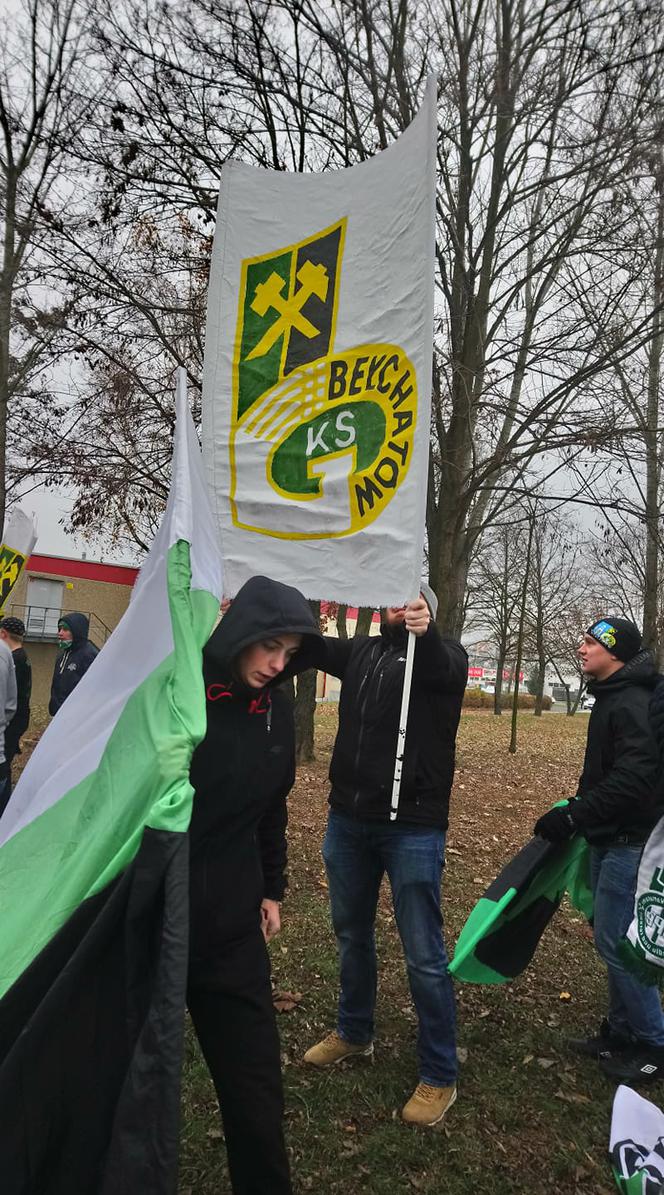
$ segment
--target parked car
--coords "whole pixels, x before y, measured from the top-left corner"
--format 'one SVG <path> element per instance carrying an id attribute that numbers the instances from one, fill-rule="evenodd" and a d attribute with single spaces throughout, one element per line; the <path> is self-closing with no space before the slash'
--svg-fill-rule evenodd
<path id="1" fill-rule="evenodd" d="M 580 705 L 581 710 L 591 710 L 595 703 L 595 697 L 590 694 L 584 694 L 581 700 Z"/>

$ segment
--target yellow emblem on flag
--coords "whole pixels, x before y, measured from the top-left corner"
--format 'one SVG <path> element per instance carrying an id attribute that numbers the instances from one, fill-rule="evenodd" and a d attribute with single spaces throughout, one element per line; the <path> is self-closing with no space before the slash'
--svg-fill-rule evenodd
<path id="1" fill-rule="evenodd" d="M 0 545 L 0 612 L 2 612 L 9 597 L 16 584 L 21 572 L 25 565 L 27 559 L 26 555 L 13 549 L 8 544 L 4 543 Z"/>
<path id="2" fill-rule="evenodd" d="M 234 524 L 245 529 L 289 539 L 329 538 L 351 534 L 373 521 L 391 500 L 409 470 L 417 412 L 417 387 L 414 367 L 400 346 L 383 343 L 362 344 L 334 352 L 346 222 L 345 218 L 314 236 L 269 254 L 243 260 L 233 367 L 233 406 L 230 437 L 231 505 Z"/>

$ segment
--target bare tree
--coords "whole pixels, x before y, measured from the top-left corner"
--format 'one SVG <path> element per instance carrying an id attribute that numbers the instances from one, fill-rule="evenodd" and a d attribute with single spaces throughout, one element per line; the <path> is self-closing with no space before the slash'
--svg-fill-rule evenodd
<path id="1" fill-rule="evenodd" d="M 505 665 L 512 652 L 516 638 L 524 561 L 525 541 L 523 524 L 517 522 L 509 525 L 498 525 L 487 533 L 471 570 L 468 587 L 473 624 L 487 630 L 489 641 L 494 645 L 496 654 L 496 677 L 494 695 L 494 714 L 502 715 L 502 690 Z"/>
<path id="2" fill-rule="evenodd" d="M 534 714 L 541 717 L 547 665 L 555 659 L 559 652 L 561 629 L 574 620 L 580 604 L 587 599 L 589 587 L 583 562 L 587 547 L 575 526 L 561 516 L 549 514 L 540 504 L 534 522 L 532 544 L 532 563 L 526 612 L 527 632 L 536 667 L 535 703 Z"/>
<path id="3" fill-rule="evenodd" d="M 19 12 L 7 8 L 0 27 L 0 215 L 2 226 L 2 262 L 0 272 L 0 526 L 4 519 L 7 496 L 6 465 L 8 449 L 18 433 L 7 421 L 13 408 L 22 403 L 24 424 L 44 413 L 55 423 L 63 416 L 63 406 L 48 391 L 47 365 L 51 363 L 76 300 L 76 293 L 52 291 L 52 261 L 57 257 L 63 213 L 72 202 L 73 179 L 67 176 L 70 150 L 90 112 L 92 97 L 88 94 L 86 64 L 85 6 L 80 0 L 26 0 Z"/>
<path id="4" fill-rule="evenodd" d="M 616 186 L 629 187 L 652 135 L 652 79 L 640 65 L 654 55 L 653 15 L 631 0 L 617 21 L 610 0 L 538 1 L 528 5 L 506 0 L 489 9 L 479 0 L 455 0 L 443 7 L 416 0 L 386 5 L 373 0 L 273 0 L 211 6 L 203 1 L 138 7 L 128 1 L 99 9 L 97 36 L 109 72 L 107 98 L 79 150 L 101 184 L 96 226 L 78 233 L 76 261 L 85 260 L 87 290 L 106 308 L 135 309 L 146 353 L 122 369 L 131 349 L 117 336 L 112 369 L 92 311 L 82 340 L 95 366 L 81 435 L 93 448 L 109 419 L 95 420 L 95 403 L 111 411 L 118 372 L 126 378 L 133 401 L 140 402 L 151 345 L 166 373 L 185 353 L 195 383 L 202 323 L 184 276 L 170 273 L 173 300 L 161 305 L 142 276 L 143 260 L 123 253 L 135 226 L 152 225 L 159 237 L 185 219 L 198 237 L 196 277 L 204 278 L 218 172 L 230 153 L 279 169 L 323 169 L 355 162 L 389 143 L 413 116 L 427 71 L 440 69 L 438 312 L 428 517 L 430 577 L 440 598 L 438 623 L 453 634 L 462 630 L 469 560 L 486 527 L 509 516 L 510 506 L 589 446 L 612 442 L 598 415 L 597 380 L 649 339 L 653 298 L 637 320 L 603 335 L 616 306 L 605 308 L 594 281 L 608 244 L 618 240 L 625 220 L 613 201 Z M 153 435 L 167 451 L 170 432 L 170 410 L 153 403 Z M 160 485 L 151 490 L 146 476 L 134 475 L 143 502 L 160 502 Z M 581 319 L 584 302 L 602 311 L 602 334 Z M 173 326 L 191 315 L 191 342 L 180 340 Z M 79 507 L 82 519 L 99 510 L 99 499 Z M 128 509 L 134 479 L 129 474 L 123 504 Z M 89 469 L 83 453 L 83 484 L 90 487 Z M 122 426 L 118 423 L 118 455 L 123 457 Z"/>
<path id="5" fill-rule="evenodd" d="M 545 449 L 583 443 L 594 406 L 580 386 L 639 341 L 639 329 L 622 330 L 609 348 L 579 322 L 578 289 L 593 294 L 592 268 L 578 272 L 580 258 L 602 253 L 599 230 L 607 237 L 617 221 L 611 207 L 611 183 L 633 174 L 639 134 L 634 118 L 645 110 L 650 92 L 646 76 L 629 68 L 636 55 L 644 55 L 640 10 L 630 5 L 618 23 L 611 4 L 519 4 L 506 0 L 491 9 L 473 0 L 452 0 L 437 36 L 454 86 L 441 89 L 440 279 L 444 297 L 442 354 L 434 395 L 437 425 L 430 482 L 429 540 L 432 577 L 441 598 L 439 619 L 447 628 L 459 630 L 469 555 L 473 542 L 522 482 L 531 460 Z"/>

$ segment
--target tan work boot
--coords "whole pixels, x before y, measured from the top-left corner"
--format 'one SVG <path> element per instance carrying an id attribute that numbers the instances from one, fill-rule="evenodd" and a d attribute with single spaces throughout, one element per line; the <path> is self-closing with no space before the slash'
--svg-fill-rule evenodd
<path id="1" fill-rule="evenodd" d="M 373 1042 L 365 1045 L 359 1045 L 346 1042 L 337 1032 L 333 1032 L 307 1051 L 304 1056 L 304 1062 L 319 1067 L 330 1066 L 351 1058 L 372 1058 L 373 1052 Z"/>
<path id="2" fill-rule="evenodd" d="M 402 1110 L 402 1118 L 405 1122 L 424 1127 L 433 1127 L 440 1123 L 457 1098 L 457 1090 L 456 1085 L 443 1087 L 439 1087 L 420 1082 L 413 1094 Z"/>

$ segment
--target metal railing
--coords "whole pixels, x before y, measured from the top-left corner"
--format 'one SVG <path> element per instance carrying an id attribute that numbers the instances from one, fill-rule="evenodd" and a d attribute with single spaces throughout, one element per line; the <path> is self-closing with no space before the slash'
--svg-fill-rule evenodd
<path id="1" fill-rule="evenodd" d="M 58 624 L 61 618 L 72 611 L 66 611 L 59 607 L 48 607 L 33 605 L 25 605 L 9 604 L 5 613 L 22 619 L 26 628 L 26 640 L 53 642 L 57 640 Z M 93 612 L 81 611 L 89 620 L 89 638 L 97 647 L 102 647 L 111 634 L 111 629 Z"/>

